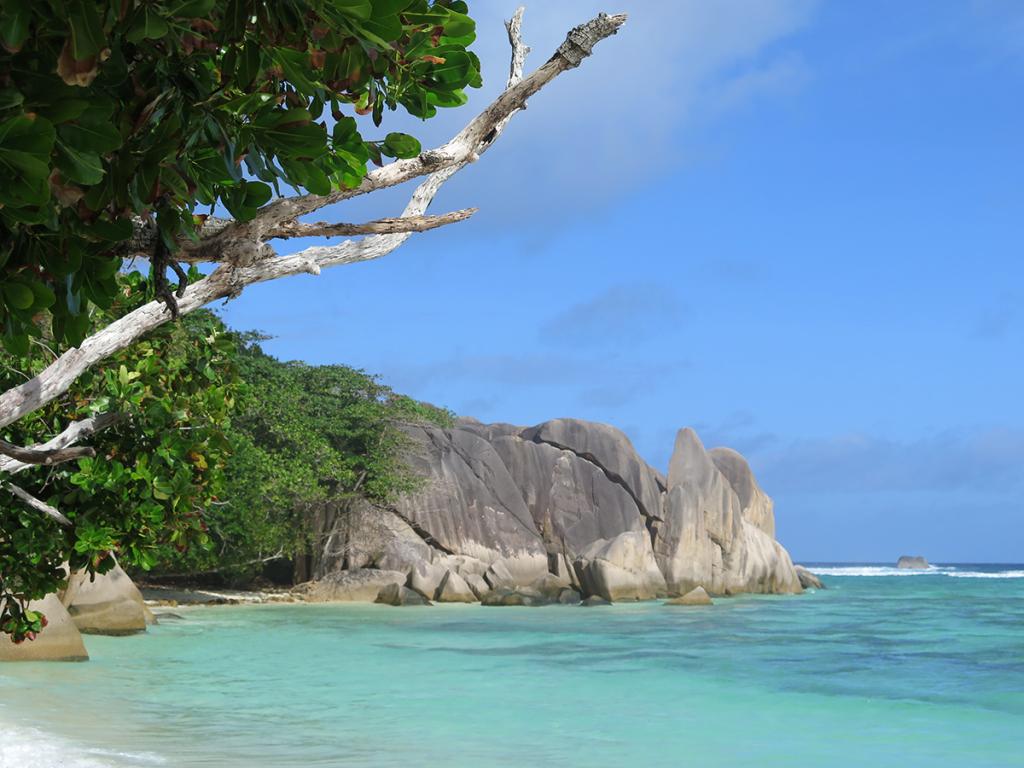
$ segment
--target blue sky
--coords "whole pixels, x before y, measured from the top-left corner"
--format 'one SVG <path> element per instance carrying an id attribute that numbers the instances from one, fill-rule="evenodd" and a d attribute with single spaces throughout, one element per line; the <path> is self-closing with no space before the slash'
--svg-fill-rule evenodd
<path id="1" fill-rule="evenodd" d="M 223 310 L 232 326 L 274 334 L 266 349 L 281 358 L 352 365 L 380 374 L 393 388 L 484 420 L 528 424 L 565 415 L 607 422 L 623 428 L 649 462 L 664 469 L 678 427 L 694 425 L 708 446 L 727 444 L 745 453 L 775 504 L 780 538 L 798 560 L 886 560 L 917 552 L 937 561 L 1024 561 L 1024 341 L 1022 241 L 1024 203 L 1024 4 L 1013 1 L 819 3 L 802 0 L 687 2 L 560 0 L 527 4 L 523 35 L 534 50 L 527 67 L 543 63 L 570 27 L 600 10 L 629 12 L 628 25 L 582 66 L 539 94 L 488 154 L 453 180 L 435 202 L 434 212 L 478 205 L 480 213 L 468 222 L 418 236 L 385 260 L 253 287 Z M 503 24 L 517 3 L 479 0 L 470 7 L 478 22 L 486 86 L 464 107 L 425 124 L 396 119 L 388 127 L 410 129 L 428 144 L 442 141 L 497 92 L 508 68 Z M 399 213 L 406 189 L 380 199 L 351 201 L 317 216 L 350 222 Z"/>

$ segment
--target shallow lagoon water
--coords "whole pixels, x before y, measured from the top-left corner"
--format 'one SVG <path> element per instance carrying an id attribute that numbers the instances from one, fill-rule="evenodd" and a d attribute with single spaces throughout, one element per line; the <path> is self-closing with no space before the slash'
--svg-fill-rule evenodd
<path id="1" fill-rule="evenodd" d="M 450 768 L 502 766 L 788 766 L 916 766 L 969 768 L 1024 766 L 1024 567 L 962 566 L 908 576 L 875 567 L 820 568 L 830 589 L 795 597 L 749 596 L 720 600 L 711 608 L 672 608 L 656 602 L 602 607 L 493 608 L 459 605 L 399 609 L 372 605 L 290 605 L 175 608 L 181 619 L 166 618 L 147 634 L 128 638 L 87 637 L 92 660 L 83 664 L 29 664 L 0 666 L 0 766 L 184 766 L 357 766 L 371 768 L 444 765 Z"/>

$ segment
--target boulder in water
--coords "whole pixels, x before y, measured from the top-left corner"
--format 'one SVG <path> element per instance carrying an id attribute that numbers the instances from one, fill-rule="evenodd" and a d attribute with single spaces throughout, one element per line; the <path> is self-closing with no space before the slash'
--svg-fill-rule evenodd
<path id="1" fill-rule="evenodd" d="M 71 574 L 66 588 L 61 595 L 61 600 L 80 632 L 87 634 L 114 635 L 126 635 L 145 631 L 147 624 L 155 623 L 155 618 L 144 603 L 142 595 L 131 579 L 118 564 L 105 574 L 90 574 L 80 571 Z"/>
<path id="2" fill-rule="evenodd" d="M 83 661 L 89 659 L 79 630 L 56 594 L 50 594 L 41 600 L 29 602 L 29 610 L 41 612 L 47 618 L 47 625 L 39 632 L 34 640 L 26 640 L 16 645 L 7 634 L 0 634 L 0 662 L 7 661 Z"/>
<path id="3" fill-rule="evenodd" d="M 501 588 L 492 592 L 481 601 L 483 606 L 536 606 L 545 604 L 549 601 L 538 592 L 528 588 L 513 589 Z"/>
<path id="4" fill-rule="evenodd" d="M 410 571 L 407 586 L 415 590 L 429 600 L 435 598 L 439 587 L 447 573 L 447 569 L 439 565 L 424 561 L 416 564 Z"/>
<path id="5" fill-rule="evenodd" d="M 378 594 L 375 602 L 395 606 L 431 605 L 430 601 L 425 598 L 417 591 L 396 583 L 392 583 L 383 587 Z"/>
<path id="6" fill-rule="evenodd" d="M 581 553 L 575 564 L 580 583 L 585 594 L 598 595 L 609 601 L 638 600 L 652 599 L 666 592 L 666 584 L 655 560 L 650 538 L 647 531 L 629 531 L 620 534 L 610 541 L 598 540 Z"/>
<path id="7" fill-rule="evenodd" d="M 591 595 L 581 601 L 580 606 L 588 607 L 611 605 L 610 601 L 598 595 Z"/>
<path id="8" fill-rule="evenodd" d="M 462 577 L 454 571 L 449 570 L 438 588 L 436 600 L 439 602 L 454 602 L 469 603 L 476 602 L 477 598 L 474 592 Z"/>
<path id="9" fill-rule="evenodd" d="M 819 577 L 801 565 L 795 565 L 794 567 L 800 582 L 801 587 L 805 589 L 813 588 L 816 589 L 826 589 L 826 587 Z"/>
<path id="10" fill-rule="evenodd" d="M 927 570 L 930 566 L 927 560 L 922 556 L 908 556 L 904 555 L 899 558 L 896 567 L 899 569 L 922 570 Z"/>
<path id="11" fill-rule="evenodd" d="M 702 586 L 698 586 L 684 595 L 667 601 L 664 605 L 681 606 L 713 605 L 713 601 L 706 591 Z"/>
<path id="12" fill-rule="evenodd" d="M 578 591 L 570 587 L 563 587 L 558 594 L 556 600 L 559 604 L 570 605 L 575 605 L 581 603 L 581 596 Z"/>

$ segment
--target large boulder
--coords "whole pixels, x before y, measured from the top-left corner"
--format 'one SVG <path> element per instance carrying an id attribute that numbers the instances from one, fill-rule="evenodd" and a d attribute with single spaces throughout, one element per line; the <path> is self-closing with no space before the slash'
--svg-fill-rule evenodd
<path id="1" fill-rule="evenodd" d="M 412 441 L 406 458 L 412 470 L 425 480 L 421 487 L 399 499 L 393 510 L 436 550 L 446 554 L 470 556 L 487 564 L 501 559 L 518 582 L 527 583 L 547 572 L 547 554 L 539 532 L 518 488 L 500 457 L 488 441 L 466 429 L 444 429 L 427 426 L 409 426 L 404 428 Z"/>
<path id="2" fill-rule="evenodd" d="M 416 591 L 428 599 L 435 599 L 438 590 L 448 571 L 444 566 L 423 561 L 417 564 L 410 570 L 407 583 L 408 587 Z"/>
<path id="3" fill-rule="evenodd" d="M 41 600 L 29 602 L 28 609 L 40 612 L 46 617 L 47 625 L 39 632 L 34 640 L 26 640 L 16 645 L 7 634 L 0 634 L 0 661 L 83 661 L 89 658 L 83 642 L 81 634 L 57 595 L 52 593 Z"/>
<path id="4" fill-rule="evenodd" d="M 620 485 L 633 497 L 640 512 L 646 520 L 653 521 L 661 518 L 661 493 L 664 487 L 664 480 L 641 459 L 629 439 L 622 431 L 608 425 L 575 419 L 555 419 L 522 431 L 521 437 L 526 440 L 550 445 L 561 450 L 568 451 L 599 467 L 611 481 Z"/>
<path id="5" fill-rule="evenodd" d="M 328 574 L 321 580 L 301 585 L 297 590 L 308 602 L 374 602 L 382 589 L 391 584 L 404 585 L 407 578 L 406 573 L 398 571 L 369 569 L 356 569 Z"/>
<path id="6" fill-rule="evenodd" d="M 688 428 L 679 431 L 670 464 L 663 524 L 659 525 L 654 543 L 654 552 L 671 594 L 682 595 L 701 585 L 712 593 L 769 592 L 798 593 L 801 589 L 797 575 L 787 552 L 759 526 L 744 517 L 741 500 L 726 477 L 707 453 L 695 432 Z"/>
<path id="7" fill-rule="evenodd" d="M 431 605 L 430 601 L 414 590 L 404 586 L 394 583 L 390 583 L 383 587 L 379 592 L 374 602 L 395 606 L 427 606 Z"/>
<path id="8" fill-rule="evenodd" d="M 598 595 L 610 601 L 642 600 L 653 599 L 666 593 L 667 587 L 663 576 L 658 568 L 647 532 L 634 531 L 622 533 L 610 541 L 600 540 L 595 542 L 580 555 L 576 562 L 577 574 L 584 593 L 588 595 Z"/>
<path id="9" fill-rule="evenodd" d="M 746 459 L 736 451 L 729 448 L 719 447 L 707 451 L 715 466 L 727 480 L 739 499 L 743 518 L 765 533 L 770 538 L 775 538 L 775 525 L 773 503 L 770 497 L 760 488 Z"/>
<path id="10" fill-rule="evenodd" d="M 144 602 L 142 595 L 131 579 L 118 564 L 110 570 L 104 574 L 89 574 L 85 572 L 73 572 L 69 578 L 67 587 L 61 594 L 61 600 L 80 632 L 87 634 L 114 635 L 126 635 L 145 631 L 147 624 L 156 621 Z"/>
<path id="11" fill-rule="evenodd" d="M 921 570 L 927 570 L 931 567 L 927 560 L 922 556 L 908 556 L 904 555 L 899 558 L 896 566 L 898 569 Z"/>
<path id="12" fill-rule="evenodd" d="M 449 602 L 472 603 L 477 601 L 477 596 L 471 588 L 461 576 L 454 571 L 448 570 L 438 589 L 436 600 L 439 602 Z"/>
<path id="13" fill-rule="evenodd" d="M 492 443 L 524 498 L 547 549 L 550 569 L 560 554 L 573 559 L 596 540 L 608 540 L 626 531 L 645 531 L 645 521 L 634 498 L 621 483 L 613 482 L 598 465 L 568 450 L 557 448 L 547 443 L 527 441 L 515 436 L 498 437 Z"/>

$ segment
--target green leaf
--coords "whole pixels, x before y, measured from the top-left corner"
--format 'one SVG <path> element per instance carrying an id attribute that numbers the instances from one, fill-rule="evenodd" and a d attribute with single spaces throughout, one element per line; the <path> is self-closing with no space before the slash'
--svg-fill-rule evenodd
<path id="1" fill-rule="evenodd" d="M 84 152 L 68 145 L 62 141 L 58 141 L 58 167 L 65 179 L 84 185 L 92 185 L 101 181 L 105 173 L 102 161 L 98 154 L 86 151 Z"/>
<path id="2" fill-rule="evenodd" d="M 17 89 L 8 87 L 0 89 L 0 110 L 10 109 L 22 105 L 24 98 L 23 96 Z"/>
<path id="3" fill-rule="evenodd" d="M 373 6 L 369 0 L 332 0 L 333 7 L 342 13 L 356 19 L 363 20 L 369 19 L 373 13 Z"/>
<path id="4" fill-rule="evenodd" d="M 169 15 L 173 17 L 190 18 L 196 18 L 208 16 L 216 4 L 216 0 L 183 0 L 170 8 Z"/>
<path id="5" fill-rule="evenodd" d="M 475 21 L 467 15 L 449 10 L 449 20 L 444 24 L 444 33 L 446 37 L 458 38 L 462 38 L 475 35 Z"/>
<path id="6" fill-rule="evenodd" d="M 121 136 L 116 127 L 108 121 L 90 120 L 84 115 L 80 120 L 72 123 L 66 123 L 59 126 L 58 133 L 65 143 L 83 152 L 95 152 L 102 155 L 120 148 L 122 141 Z"/>
<path id="7" fill-rule="evenodd" d="M 24 310 L 30 309 L 33 305 L 35 299 L 34 294 L 30 287 L 23 283 L 10 281 L 3 284 L 3 292 L 8 304 L 13 307 Z"/>
<path id="8" fill-rule="evenodd" d="M 68 6 L 68 18 L 71 28 L 72 53 L 75 60 L 84 60 L 97 54 L 105 47 L 107 42 L 103 30 L 102 20 L 97 10 L 98 5 L 95 1 L 73 0 Z"/>
<path id="9" fill-rule="evenodd" d="M 37 281 L 33 281 L 29 284 L 34 296 L 33 308 L 42 309 L 52 307 L 56 302 L 56 297 L 53 291 L 46 285 Z"/>
<path id="10" fill-rule="evenodd" d="M 375 19 L 384 16 L 389 16 L 397 14 L 409 7 L 415 0 L 372 0 L 372 14 Z"/>
<path id="11" fill-rule="evenodd" d="M 402 159 L 406 159 L 415 157 L 419 155 L 421 151 L 421 144 L 415 137 L 402 133 L 393 132 L 386 135 L 383 145 L 384 152 L 390 156 Z"/>
<path id="12" fill-rule="evenodd" d="M 136 13 L 131 27 L 124 37 L 130 42 L 138 43 L 145 39 L 155 40 L 163 37 L 169 32 L 169 26 L 164 18 L 151 5 L 146 4 Z"/>
<path id="13" fill-rule="evenodd" d="M 0 10 L 0 43 L 9 53 L 16 53 L 21 49 L 28 37 L 31 14 L 31 4 L 34 0 L 4 0 Z"/>

